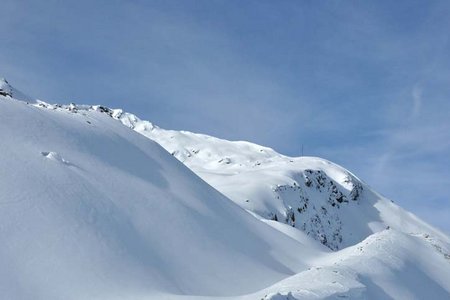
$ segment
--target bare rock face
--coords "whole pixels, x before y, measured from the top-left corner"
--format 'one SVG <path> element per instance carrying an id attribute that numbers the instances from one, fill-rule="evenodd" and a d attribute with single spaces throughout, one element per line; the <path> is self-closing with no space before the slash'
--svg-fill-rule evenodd
<path id="1" fill-rule="evenodd" d="M 318 170 L 306 169 L 295 176 L 297 180 L 291 185 L 278 185 L 273 189 L 276 199 L 280 199 L 286 207 L 286 211 L 282 217 L 275 214 L 267 216 L 267 217 L 290 225 L 303 231 L 329 248 L 335 250 L 342 248 L 343 236 L 342 231 L 343 229 L 342 225 L 344 221 L 340 210 L 344 210 L 349 206 L 358 204 L 363 190 L 362 184 L 355 178 L 348 176 L 344 181 L 352 188 L 346 189 L 332 179 L 323 170 Z"/>

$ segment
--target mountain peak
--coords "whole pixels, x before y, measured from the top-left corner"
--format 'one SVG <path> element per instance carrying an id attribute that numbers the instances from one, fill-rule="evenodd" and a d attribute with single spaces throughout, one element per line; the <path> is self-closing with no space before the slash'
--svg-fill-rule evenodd
<path id="1" fill-rule="evenodd" d="M 0 77 L 0 95 L 3 96 L 7 96 L 12 97 L 12 88 L 6 79 L 2 77 Z"/>
<path id="2" fill-rule="evenodd" d="M 18 95 L 6 80 L 2 80 L 2 91 L 13 96 L 0 96 L 0 128 L 1 151 L 0 162 L 0 243 L 8 247 L 1 247 L 0 282 L 1 298 L 16 299 L 138 299 L 224 299 L 301 299 L 360 298 L 369 299 L 390 298 L 447 299 L 450 292 L 450 238 L 378 194 L 346 169 L 318 157 L 289 157 L 263 146 L 241 141 L 229 141 L 185 131 L 165 130 L 124 111 L 96 105 L 53 105 L 37 100 L 35 104 L 16 101 Z"/>
<path id="3" fill-rule="evenodd" d="M 31 97 L 23 93 L 12 86 L 4 77 L 0 77 L 0 96 L 9 97 L 19 100 L 29 102 L 35 102 L 35 100 Z"/>

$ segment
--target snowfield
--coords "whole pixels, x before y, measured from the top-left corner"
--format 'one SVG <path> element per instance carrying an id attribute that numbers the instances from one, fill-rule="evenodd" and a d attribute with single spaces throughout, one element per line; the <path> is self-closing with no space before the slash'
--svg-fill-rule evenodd
<path id="1" fill-rule="evenodd" d="M 246 142 L 231 142 L 204 135 L 162 129 L 131 114 L 99 106 L 77 105 L 52 105 L 20 95 L 4 80 L 0 88 L 0 299 L 342 299 L 450 299 L 450 238 L 381 196 L 347 170 L 328 161 L 313 157 L 292 158 L 277 153 L 271 149 Z"/>

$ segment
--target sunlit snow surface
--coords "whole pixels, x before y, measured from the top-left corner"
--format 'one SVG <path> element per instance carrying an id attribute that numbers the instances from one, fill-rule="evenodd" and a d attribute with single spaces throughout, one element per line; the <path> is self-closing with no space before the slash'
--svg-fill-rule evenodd
<path id="1" fill-rule="evenodd" d="M 157 142 L 206 181 L 240 206 L 266 219 L 276 219 L 280 222 L 287 223 L 304 232 L 335 251 L 360 242 L 372 233 L 385 229 L 389 226 L 408 233 L 420 231 L 424 228 L 430 231 L 434 230 L 377 193 L 347 170 L 327 160 L 315 157 L 288 157 L 280 154 L 269 148 L 247 142 L 232 142 L 205 135 L 182 131 L 164 130 L 146 121 L 142 121 L 134 115 L 117 110 L 113 110 L 111 115 L 127 126 Z"/>
<path id="2" fill-rule="evenodd" d="M 244 142 L 230 142 L 192 133 L 163 130 L 130 114 L 95 106 L 30 104 L 0 95 L 0 299 L 208 299 L 222 296 L 226 299 L 309 299 L 342 298 L 448 299 L 450 295 L 450 253 L 449 238 L 374 192 L 345 169 L 318 158 L 288 158 L 264 147 Z M 342 241 L 321 240 L 322 234 L 332 237 L 338 225 Z M 207 184 L 172 156 L 183 162 L 214 188 Z M 362 188 L 355 200 L 352 191 L 358 184 Z M 159 142 L 169 153 L 153 141 L 135 132 L 131 128 Z M 309 209 L 296 210 L 307 199 Z M 290 208 L 296 212 L 294 222 L 289 214 Z M 320 221 L 310 223 L 317 215 Z M 276 214 L 278 221 L 270 221 Z"/>

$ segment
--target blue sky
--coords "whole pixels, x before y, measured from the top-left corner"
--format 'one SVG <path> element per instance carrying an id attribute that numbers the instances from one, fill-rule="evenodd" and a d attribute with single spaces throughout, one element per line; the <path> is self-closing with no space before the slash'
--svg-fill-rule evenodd
<path id="1" fill-rule="evenodd" d="M 232 140 L 247 140 L 266 145 L 288 155 L 298 156 L 304 143 L 305 154 L 324 157 L 345 166 L 381 193 L 443 230 L 450 232 L 450 41 L 450 1 L 201 1 L 51 1 L 3 0 L 1 4 L 0 33 L 0 73 L 18 88 L 31 95 L 50 102 L 98 103 L 127 110 L 164 128 L 181 129 L 205 133 Z"/>

